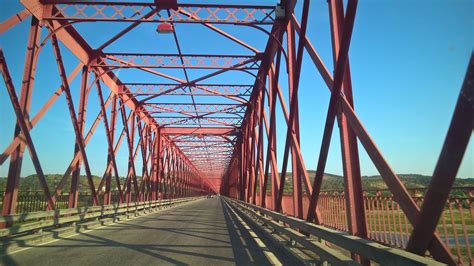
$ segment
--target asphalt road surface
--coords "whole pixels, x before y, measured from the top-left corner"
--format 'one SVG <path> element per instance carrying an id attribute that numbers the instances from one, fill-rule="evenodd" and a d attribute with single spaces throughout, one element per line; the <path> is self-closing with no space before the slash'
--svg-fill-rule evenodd
<path id="1" fill-rule="evenodd" d="M 262 249 L 258 247 L 255 241 L 219 197 L 209 199 L 203 199 L 156 213 L 82 233 L 40 246 L 28 248 L 12 254 L 0 257 L 2 263 L 8 265 L 153 265 L 267 265 L 270 264 Z"/>

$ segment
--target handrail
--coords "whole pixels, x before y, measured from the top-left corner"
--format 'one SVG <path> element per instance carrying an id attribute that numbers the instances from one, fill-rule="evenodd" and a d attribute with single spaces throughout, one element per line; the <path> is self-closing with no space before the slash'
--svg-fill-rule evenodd
<path id="1" fill-rule="evenodd" d="M 188 197 L 190 198 L 169 199 L 153 201 L 148 201 L 136 203 L 107 205 L 75 208 L 53 210 L 0 216 L 0 222 L 9 223 L 9 227 L 0 230 L 0 238 L 10 237 L 20 233 L 24 233 L 42 229 L 56 225 L 61 225 L 73 222 L 83 222 L 93 218 L 100 218 L 104 216 L 114 216 L 125 213 L 133 213 L 139 211 L 152 209 L 189 201 L 196 199 L 200 197 Z"/>
<path id="2" fill-rule="evenodd" d="M 273 219 L 273 221 L 282 222 L 292 228 L 326 241 L 336 245 L 349 251 L 360 255 L 383 265 L 445 265 L 431 259 L 408 252 L 403 250 L 382 245 L 376 242 L 351 235 L 345 232 L 331 229 L 318 225 L 293 217 L 287 216 L 277 212 L 238 200 L 227 198 L 226 200 L 235 206 L 250 212 L 254 215 L 256 215 L 267 220 L 264 215 Z M 293 238 L 297 243 L 298 239 Z M 271 226 L 273 224 L 267 223 Z M 308 241 L 309 237 L 305 240 Z M 292 237 L 287 234 L 287 236 Z"/>

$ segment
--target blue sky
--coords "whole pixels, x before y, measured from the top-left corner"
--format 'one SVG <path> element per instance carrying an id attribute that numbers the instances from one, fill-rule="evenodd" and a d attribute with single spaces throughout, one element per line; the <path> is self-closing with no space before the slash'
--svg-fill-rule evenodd
<path id="1" fill-rule="evenodd" d="M 474 1 L 427 0 L 413 1 L 360 1 L 350 51 L 350 60 L 356 112 L 391 166 L 398 173 L 415 173 L 431 175 L 440 152 L 473 47 Z M 329 98 L 329 92 L 307 54 L 304 55 L 299 94 L 300 105 L 301 146 L 307 169 L 315 169 Z M 38 150 L 41 163 L 46 173 L 63 173 L 69 163 L 65 158 L 71 158 L 74 146 L 73 132 L 65 100 L 63 95 L 31 133 Z M 199 25 L 180 24 L 175 27 L 184 53 L 227 53 L 250 54 L 249 50 L 244 49 Z M 107 51 L 150 52 L 173 53 L 177 51 L 170 35 L 157 35 L 154 31 L 157 25 L 147 24 L 139 27 L 109 47 Z M 311 2 L 308 36 L 328 68 L 332 70 L 332 58 L 327 9 L 327 2 L 323 0 Z M 50 45 L 46 45 L 40 56 L 33 97 L 31 114 L 35 113 L 58 87 L 60 82 Z M 20 88 L 29 20 L 0 35 L 0 44 L 6 55 L 16 88 Z M 0 149 L 4 150 L 11 140 L 14 124 L 14 114 L 3 82 L 0 82 Z M 106 162 L 106 147 L 103 127 L 101 123 L 87 148 L 93 174 L 102 175 Z M 125 26 L 112 23 L 104 23 L 104 27 L 97 27 L 93 24 L 77 24 L 77 28 L 93 48 L 97 47 Z M 267 37 L 256 30 L 245 27 L 218 26 L 263 51 Z M 336 126 L 332 140 L 326 172 L 342 174 L 338 131 Z M 0 0 L 0 20 L 4 20 L 21 10 L 23 6 L 15 1 Z M 473 177 L 473 149 L 471 140 L 458 177 Z M 164 81 L 140 72 L 123 71 L 118 73 L 119 77 L 128 81 Z M 372 175 L 379 174 L 360 145 L 362 175 Z M 280 164 L 283 151 L 285 129 L 280 111 L 278 118 L 278 147 Z M 227 74 L 208 80 L 216 83 L 238 78 L 241 83 L 253 83 L 250 77 Z M 86 129 L 98 112 L 96 95 L 89 100 Z M 68 73 L 79 63 L 66 48 L 62 47 Z M 119 173 L 125 173 L 127 152 L 123 147 L 118 154 Z M 21 176 L 34 173 L 30 158 L 26 156 Z M 76 78 L 70 85 L 76 98 L 80 80 Z M 241 3 L 274 4 L 275 1 L 237 1 Z M 203 71 L 191 71 L 191 80 L 209 72 Z M 0 167 L 0 176 L 5 176 L 8 169 L 8 162 Z M 183 78 L 182 71 L 173 70 L 166 72 Z M 286 80 L 283 67 L 281 81 Z M 287 85 L 282 82 L 282 89 L 286 90 Z M 297 14 L 302 11 L 298 5 Z"/>

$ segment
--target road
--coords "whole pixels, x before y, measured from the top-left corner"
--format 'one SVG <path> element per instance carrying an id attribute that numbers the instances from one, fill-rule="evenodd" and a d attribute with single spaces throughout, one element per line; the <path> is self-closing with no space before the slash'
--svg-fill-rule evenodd
<path id="1" fill-rule="evenodd" d="M 219 197 L 209 199 L 203 199 L 156 213 L 82 233 L 43 245 L 29 248 L 0 258 L 3 264 L 10 265 L 157 265 L 267 265 L 270 264 L 262 249 L 258 247 L 254 240 L 238 221 L 235 216 L 224 204 Z"/>

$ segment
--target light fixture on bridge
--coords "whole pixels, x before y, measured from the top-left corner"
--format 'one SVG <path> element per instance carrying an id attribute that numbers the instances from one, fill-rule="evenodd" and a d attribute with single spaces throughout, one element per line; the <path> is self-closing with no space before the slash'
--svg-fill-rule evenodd
<path id="1" fill-rule="evenodd" d="M 168 23 L 160 23 L 157 27 L 156 31 L 161 34 L 167 34 L 172 33 L 174 32 L 174 28 L 172 24 Z"/>

